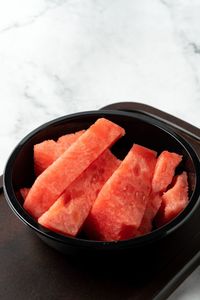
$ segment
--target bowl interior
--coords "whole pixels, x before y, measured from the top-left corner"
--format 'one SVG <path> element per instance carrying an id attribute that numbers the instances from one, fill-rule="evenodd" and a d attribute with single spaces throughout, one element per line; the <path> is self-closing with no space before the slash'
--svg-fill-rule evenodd
<path id="1" fill-rule="evenodd" d="M 196 156 L 192 149 L 186 142 L 169 130 L 161 123 L 152 118 L 136 113 L 129 113 L 113 111 L 94 111 L 90 112 L 80 113 L 60 118 L 44 125 L 35 130 L 22 140 L 13 152 L 7 164 L 5 171 L 5 187 L 10 201 L 15 207 L 19 215 L 23 210 L 23 217 L 29 222 L 31 218 L 23 209 L 21 201 L 22 200 L 18 192 L 19 188 L 31 186 L 35 178 L 33 164 L 33 145 L 48 139 L 56 139 L 62 135 L 84 129 L 88 128 L 93 123 L 100 117 L 105 117 L 123 127 L 127 134 L 122 138 L 112 147 L 112 151 L 118 158 L 123 159 L 131 147 L 133 143 L 137 143 L 157 151 L 159 153 L 164 150 L 168 150 L 183 155 L 183 160 L 177 170 L 178 173 L 184 170 L 188 172 L 190 196 L 192 196 L 196 188 L 197 174 Z M 190 203 L 183 214 L 187 215 L 194 203 Z M 172 221 L 171 228 L 181 221 L 181 217 L 178 216 L 178 221 L 176 222 Z M 31 224 L 38 228 L 38 225 L 33 219 Z M 197 201 L 197 197 L 195 198 L 189 202 L 193 202 Z M 44 230 L 40 225 L 40 231 Z"/>

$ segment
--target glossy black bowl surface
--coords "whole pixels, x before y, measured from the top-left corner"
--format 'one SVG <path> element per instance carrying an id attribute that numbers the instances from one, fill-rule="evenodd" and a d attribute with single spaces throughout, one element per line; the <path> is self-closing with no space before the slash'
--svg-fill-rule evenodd
<path id="1" fill-rule="evenodd" d="M 144 246 L 162 239 L 180 228 L 183 224 L 187 222 L 199 204 L 199 191 L 197 187 L 200 186 L 200 162 L 198 157 L 193 149 L 188 142 L 174 132 L 161 122 L 151 117 L 132 112 L 125 112 L 101 110 L 102 111 L 92 111 L 79 113 L 62 117 L 47 123 L 38 128 L 25 137 L 16 147 L 8 160 L 4 173 L 4 190 L 5 196 L 10 207 L 19 218 L 23 222 L 35 231 L 39 236 L 43 240 L 49 245 L 64 253 L 99 253 L 97 252 L 111 253 L 144 248 Z M 33 156 L 33 145 L 47 139 L 56 139 L 61 135 L 88 128 L 93 123 L 100 117 L 104 117 L 116 123 L 125 129 L 126 135 L 122 138 L 113 146 L 112 151 L 118 158 L 123 159 L 131 147 L 134 142 L 155 150 L 159 153 L 163 150 L 169 150 L 183 155 L 183 161 L 178 169 L 178 173 L 186 169 L 189 179 L 190 199 L 189 203 L 183 212 L 177 216 L 174 220 L 162 227 L 153 231 L 149 234 L 136 238 L 123 241 L 113 242 L 103 242 L 88 240 L 81 236 L 74 238 L 55 233 L 41 226 L 23 209 L 22 200 L 18 192 L 21 187 L 31 186 L 34 181 Z"/>

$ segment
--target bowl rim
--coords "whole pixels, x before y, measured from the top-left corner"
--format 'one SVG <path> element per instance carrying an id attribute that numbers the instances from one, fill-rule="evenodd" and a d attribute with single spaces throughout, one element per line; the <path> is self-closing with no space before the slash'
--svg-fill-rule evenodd
<path id="1" fill-rule="evenodd" d="M 81 246 L 85 248 L 91 248 L 92 245 L 95 248 L 100 248 L 106 250 L 129 248 L 140 246 L 164 237 L 172 233 L 185 223 L 192 215 L 199 205 L 200 199 L 197 187 L 200 186 L 200 175 L 197 170 L 200 169 L 200 161 L 194 149 L 183 137 L 176 133 L 163 122 L 157 119 L 152 116 L 148 116 L 139 112 L 132 112 L 112 110 L 93 110 L 91 111 L 84 111 L 63 116 L 52 120 L 43 124 L 30 132 L 19 142 L 10 155 L 6 164 L 3 175 L 3 187 L 6 200 L 11 209 L 20 220 L 34 230 L 37 234 L 60 243 L 73 246 Z M 173 220 L 160 228 L 154 230 L 148 234 L 126 240 L 114 241 L 99 241 L 79 238 L 77 237 L 66 236 L 52 231 L 38 224 L 24 209 L 17 199 L 12 183 L 12 166 L 15 160 L 15 159 L 25 143 L 35 135 L 50 126 L 62 123 L 66 120 L 68 121 L 86 116 L 93 116 L 98 117 L 105 117 L 109 118 L 110 115 L 125 117 L 132 117 L 140 120 L 144 122 L 157 127 L 171 136 L 181 145 L 192 159 L 196 173 L 196 178 L 195 187 L 188 204 L 184 210 Z"/>

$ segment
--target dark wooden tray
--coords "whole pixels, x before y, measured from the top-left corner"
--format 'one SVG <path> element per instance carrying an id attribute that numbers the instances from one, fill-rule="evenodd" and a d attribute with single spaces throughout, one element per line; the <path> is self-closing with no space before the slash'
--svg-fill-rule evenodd
<path id="1" fill-rule="evenodd" d="M 32 300 L 39 299 L 68 299 L 93 299 L 97 300 L 102 299 L 139 299 L 143 300 L 148 299 L 165 299 L 198 265 L 200 261 L 200 209 L 198 209 L 191 219 L 182 229 L 178 236 L 174 234 L 163 240 L 155 251 L 155 260 L 150 264 L 143 267 L 144 273 L 141 272 L 139 277 L 134 270 L 134 263 L 131 267 L 127 264 L 123 269 L 120 268 L 110 269 L 104 264 L 102 268 L 95 267 L 95 262 L 89 259 L 82 264 L 78 259 L 65 256 L 55 251 L 47 246 L 15 217 L 8 206 L 2 193 L 0 196 L 0 299 L 21 299 L 19 300 L 28 299 Z M 110 105 L 104 108 L 111 109 L 134 111 L 152 116 L 162 121 L 190 142 L 200 157 L 200 130 L 193 126 L 179 119 L 146 105 L 135 103 L 127 103 L 123 102 Z"/>

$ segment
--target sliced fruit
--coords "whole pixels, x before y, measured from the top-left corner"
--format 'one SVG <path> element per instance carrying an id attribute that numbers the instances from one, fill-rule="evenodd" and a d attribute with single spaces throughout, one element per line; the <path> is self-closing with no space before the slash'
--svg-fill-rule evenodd
<path id="1" fill-rule="evenodd" d="M 57 142 L 53 140 L 46 140 L 38 144 L 34 145 L 34 168 L 36 177 L 38 176 L 49 166 L 65 151 L 83 134 L 84 130 L 75 133 L 64 135 L 59 138 Z"/>
<path id="2" fill-rule="evenodd" d="M 125 133 L 124 129 L 112 122 L 104 118 L 100 118 L 88 129 L 53 163 L 36 179 L 25 200 L 24 207 L 32 216 L 36 218 L 40 217 L 43 213 L 49 209 L 51 205 L 55 202 L 68 186 L 86 169 L 108 148 Z"/>
<path id="3" fill-rule="evenodd" d="M 134 144 L 128 154 L 117 169 L 104 185 L 99 194 L 86 221 L 85 230 L 91 238 L 107 241 L 120 240 L 132 238 L 135 234 L 140 225 L 146 206 L 147 200 L 149 196 L 151 189 L 152 178 L 156 162 L 156 152 L 141 146 Z"/>
<path id="4" fill-rule="evenodd" d="M 152 228 L 152 224 L 153 220 L 157 213 L 161 205 L 162 199 L 160 195 L 151 193 L 145 210 L 144 215 L 141 222 L 140 226 L 138 230 L 138 234 L 136 235 L 143 235 L 148 233 L 151 232 Z"/>
<path id="5" fill-rule="evenodd" d="M 175 178 L 175 182 L 173 187 L 163 194 L 162 199 L 162 204 L 156 217 L 156 223 L 159 227 L 167 223 L 173 219 L 185 208 L 188 203 L 188 187 L 187 174 L 188 173 L 184 172 L 180 175 L 179 175 Z"/>
<path id="6" fill-rule="evenodd" d="M 163 192 L 165 191 L 171 182 L 175 173 L 175 170 L 178 165 L 181 161 L 182 160 L 182 156 L 175 153 L 170 152 L 166 151 L 163 151 L 159 156 L 157 160 L 157 161 L 153 178 L 152 183 L 152 189 L 154 193 Z"/>
<path id="7" fill-rule="evenodd" d="M 67 235 L 76 236 L 83 224 L 88 215 L 95 200 L 100 190 L 106 181 L 112 174 L 120 164 L 120 162 L 108 149 L 102 155 L 87 168 L 65 191 L 59 198 L 38 220 L 40 224 L 54 231 L 62 233 Z"/>
<path id="8" fill-rule="evenodd" d="M 27 196 L 29 192 L 30 188 L 21 188 L 20 191 L 22 197 L 25 201 L 25 199 Z"/>

